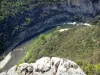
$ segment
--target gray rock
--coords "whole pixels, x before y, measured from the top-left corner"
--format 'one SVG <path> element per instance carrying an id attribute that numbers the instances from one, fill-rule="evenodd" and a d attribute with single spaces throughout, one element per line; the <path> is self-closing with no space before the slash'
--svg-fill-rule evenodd
<path id="1" fill-rule="evenodd" d="M 8 70 L 7 75 L 20 75 L 16 72 L 17 66 L 15 66 L 13 67 L 12 68 Z"/>
<path id="2" fill-rule="evenodd" d="M 32 73 L 33 71 L 33 67 L 32 66 L 28 66 L 27 69 L 29 73 Z"/>
<path id="3" fill-rule="evenodd" d="M 7 73 L 5 72 L 1 73 L 0 75 L 86 75 L 80 67 L 74 62 L 70 60 L 64 58 L 52 57 L 53 58 L 48 57 L 44 57 L 40 59 L 39 59 L 34 63 L 29 64 L 27 63 L 20 64 L 18 67 L 15 66 L 10 69 L 9 69 Z"/>
<path id="4" fill-rule="evenodd" d="M 0 75 L 9 75 L 5 72 L 2 72 Z"/>

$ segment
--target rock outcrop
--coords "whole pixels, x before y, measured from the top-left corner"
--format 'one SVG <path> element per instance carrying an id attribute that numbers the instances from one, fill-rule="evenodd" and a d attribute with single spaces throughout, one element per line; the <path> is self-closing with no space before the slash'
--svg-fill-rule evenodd
<path id="1" fill-rule="evenodd" d="M 70 60 L 64 58 L 52 57 L 53 58 L 48 57 L 44 57 L 38 60 L 34 63 L 29 63 L 31 64 L 25 63 L 21 64 L 17 67 L 18 66 L 15 66 L 8 70 L 8 72 L 2 72 L 0 75 L 86 75 L 80 67 L 74 62 Z"/>

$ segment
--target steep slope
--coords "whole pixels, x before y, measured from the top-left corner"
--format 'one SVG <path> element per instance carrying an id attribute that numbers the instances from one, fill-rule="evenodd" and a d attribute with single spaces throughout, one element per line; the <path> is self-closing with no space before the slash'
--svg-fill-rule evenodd
<path id="1" fill-rule="evenodd" d="M 100 30 L 100 27 L 96 26 L 84 27 L 79 27 L 81 26 L 73 28 L 72 28 L 66 31 L 60 32 L 56 30 L 55 32 L 48 34 L 44 35 L 40 35 L 40 37 L 34 42 L 33 43 L 29 52 L 31 54 L 26 55 L 26 60 L 24 61 L 29 62 L 33 62 L 35 58 L 36 61 L 36 58 L 39 58 L 46 55 L 49 56 L 53 56 L 68 57 L 68 58 L 77 60 L 80 59 L 87 60 L 91 58 L 92 60 L 93 53 L 96 53 L 94 52 L 98 53 L 100 49 L 100 32 L 99 34 Z M 34 57 L 33 55 L 34 53 Z M 94 61 L 96 61 L 95 59 Z"/>
<path id="2" fill-rule="evenodd" d="M 94 75 L 94 74 L 98 75 L 100 74 L 99 69 L 100 71 L 100 32 L 99 34 L 100 30 L 100 27 L 98 26 L 82 27 L 78 26 L 80 27 L 76 27 L 63 32 L 56 31 L 47 35 L 41 35 L 34 43 L 33 41 L 33 45 L 30 48 L 28 53 L 26 55 L 20 62 L 20 63 L 24 62 L 28 62 L 30 63 L 35 61 L 35 60 L 44 56 L 51 56 L 67 58 L 75 61 L 83 68 L 87 75 Z"/>
<path id="3" fill-rule="evenodd" d="M 40 32 L 46 28 L 53 26 L 62 22 L 69 21 L 86 21 L 90 20 L 90 18 L 99 14 L 100 8 L 100 1 L 98 0 L 65 0 L 61 1 L 63 0 L 31 0 L 24 1 L 26 0 L 1 0 L 0 3 L 0 53 L 4 52 L 4 50 L 11 50 L 22 41 L 27 38 L 31 36 L 36 34 L 36 33 Z"/>

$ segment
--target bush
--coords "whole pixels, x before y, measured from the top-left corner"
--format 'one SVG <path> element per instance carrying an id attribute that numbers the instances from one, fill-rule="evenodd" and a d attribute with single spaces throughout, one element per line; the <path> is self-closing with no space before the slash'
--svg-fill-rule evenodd
<path id="1" fill-rule="evenodd" d="M 80 67 L 84 70 L 87 75 L 100 75 L 100 63 L 96 64 L 92 64 L 87 62 L 81 61 L 79 61 L 77 62 Z"/>

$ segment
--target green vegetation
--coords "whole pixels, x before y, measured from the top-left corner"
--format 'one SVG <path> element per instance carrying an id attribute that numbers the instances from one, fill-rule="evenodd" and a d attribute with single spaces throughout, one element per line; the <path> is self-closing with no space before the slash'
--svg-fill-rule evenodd
<path id="1" fill-rule="evenodd" d="M 79 13 L 71 13 L 66 10 L 62 10 L 63 3 L 60 1 L 66 1 L 67 4 L 68 0 L 0 0 L 0 54 L 3 54 L 5 51 L 6 50 L 11 46 L 15 46 L 13 44 L 18 42 L 19 44 L 21 39 L 18 36 L 21 32 L 26 31 L 27 31 L 26 33 L 30 30 L 27 28 L 32 28 L 34 31 L 31 32 L 35 32 L 37 31 L 42 29 L 40 28 L 44 29 L 43 28 L 52 26 L 51 23 L 54 24 L 58 22 L 61 23 L 63 21 L 79 21 L 84 20 L 84 16 L 83 15 L 85 14 Z M 55 5 L 56 7 L 57 5 L 57 9 L 55 9 Z M 52 8 L 53 6 L 54 8 Z M 23 37 L 22 39 L 24 39 Z M 13 48 L 15 47 L 11 47 Z M 65 15 L 67 16 L 64 16 Z M 48 26 L 49 25 L 51 26 Z"/>
<path id="2" fill-rule="evenodd" d="M 100 16 L 96 16 L 91 22 L 90 20 L 91 25 L 93 25 L 100 26 Z"/>
<path id="3" fill-rule="evenodd" d="M 67 58 L 73 60 L 79 64 L 81 68 L 85 71 L 87 75 L 100 75 L 100 46 L 100 27 L 96 26 L 93 26 L 89 27 L 75 27 L 71 29 L 67 30 L 69 31 L 60 32 L 56 31 L 61 27 L 57 27 L 57 30 L 52 32 L 52 33 L 41 35 L 40 36 L 37 40 L 34 41 L 25 57 L 23 57 L 21 61 L 20 60 L 19 64 L 23 62 L 27 62 L 29 63 L 33 62 L 39 58 L 43 57 L 44 56 L 49 56 L 62 57 Z"/>
<path id="4" fill-rule="evenodd" d="M 20 0 L 13 1 L 7 0 L 2 0 L 0 3 L 0 18 L 1 16 L 0 21 L 3 19 L 8 17 L 9 16 L 14 16 L 16 13 L 21 12 L 26 9 L 28 9 L 24 6 L 26 5 L 30 2 L 27 0 L 28 1 Z M 16 9 L 15 10 L 15 8 L 16 8 Z"/>
<path id="5" fill-rule="evenodd" d="M 25 25 L 29 25 L 32 21 L 32 19 L 30 18 L 26 18 L 26 20 L 24 24 Z"/>
<path id="6" fill-rule="evenodd" d="M 33 27 L 35 31 L 36 27 L 38 28 L 37 29 L 41 30 L 41 29 L 37 27 L 40 27 L 37 23 L 40 23 L 42 26 L 43 21 L 44 23 L 46 19 L 47 21 L 47 18 L 49 18 L 54 15 L 56 15 L 58 14 L 54 11 L 55 12 L 48 11 L 50 12 L 43 12 L 43 9 L 41 9 L 45 6 L 43 5 L 49 5 L 53 3 L 55 4 L 61 1 L 62 1 L 62 0 L 0 0 L 0 54 L 3 54 L 9 47 L 11 45 L 15 42 L 17 42 L 15 41 L 20 39 L 21 38 L 17 38 L 17 34 L 18 35 L 22 32 L 26 30 L 30 27 L 30 28 Z M 65 1 L 67 0 L 63 0 L 64 1 Z M 58 15 L 59 13 L 60 13 L 59 11 Z"/>
<path id="7" fill-rule="evenodd" d="M 36 5 L 48 2 L 48 3 L 51 2 L 51 3 L 54 2 L 59 2 L 63 0 L 13 0 L 15 1 L 11 0 L 0 0 L 0 22 L 4 19 L 10 16 L 13 16 L 20 12 L 22 13 L 26 10 L 29 10 L 33 8 L 31 7 L 34 7 Z M 64 0 L 62 1 L 66 1 L 68 0 Z"/>
<path id="8" fill-rule="evenodd" d="M 84 61 L 79 61 L 77 62 L 79 66 L 80 65 L 82 69 L 86 72 L 87 75 L 100 75 L 100 63 L 94 64 L 89 63 Z"/>
<path id="9" fill-rule="evenodd" d="M 93 25 L 95 25 L 100 26 L 100 20 L 95 20 L 90 23 Z"/>
<path id="10" fill-rule="evenodd" d="M 29 62 L 29 63 L 33 62 L 39 58 L 40 58 L 43 56 L 54 56 L 67 58 L 76 61 L 82 67 L 87 74 L 88 75 L 100 75 L 100 37 L 100 27 L 97 26 L 100 26 L 100 17 L 98 16 L 97 18 L 91 21 L 92 25 L 98 25 L 96 26 L 88 27 L 80 28 L 82 27 L 70 29 L 67 32 L 65 31 L 61 33 L 60 33 L 57 31 L 60 27 L 57 28 L 57 30 L 48 34 L 42 35 L 41 34 L 39 38 L 37 38 L 30 47 L 30 49 L 26 56 L 21 59 L 20 63 L 25 62 Z M 39 14 L 35 11 L 37 14 L 38 15 L 32 14 L 34 11 L 34 9 L 37 9 L 43 6 L 40 4 L 44 3 L 49 2 L 47 3 L 54 2 L 63 1 L 62 0 L 5 0 L 0 0 L 0 32 L 0 53 L 4 52 L 4 49 L 13 43 L 12 42 L 12 41 L 16 41 L 15 36 L 16 36 L 21 32 L 30 27 L 34 27 L 33 26 L 41 21 L 41 22 L 45 21 L 48 18 L 58 13 L 55 13 L 51 12 L 51 15 L 49 11 L 47 13 L 43 12 L 40 9 L 39 13 L 41 11 Z M 82 14 L 75 14 L 77 15 L 73 15 L 72 20 L 75 19 L 78 21 L 83 18 Z M 0 60 L 4 59 L 2 58 L 4 57 L 0 56 Z M 63 0 L 64 1 L 68 1 L 67 0 Z M 32 21 L 32 25 L 31 23 Z M 38 29 L 40 29 L 39 27 Z M 35 17 L 37 18 L 34 18 Z M 42 20 L 43 18 L 43 21 Z"/>
<path id="11" fill-rule="evenodd" d="M 79 14 L 75 14 L 72 18 L 73 19 L 79 21 L 82 19 L 84 19 L 84 16 L 82 14 L 78 13 Z"/>

